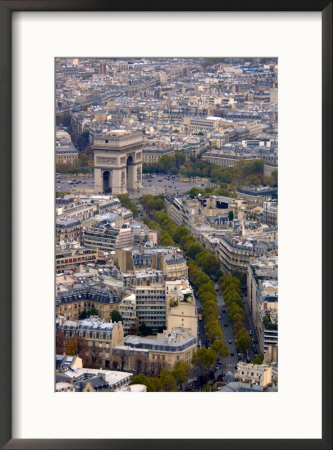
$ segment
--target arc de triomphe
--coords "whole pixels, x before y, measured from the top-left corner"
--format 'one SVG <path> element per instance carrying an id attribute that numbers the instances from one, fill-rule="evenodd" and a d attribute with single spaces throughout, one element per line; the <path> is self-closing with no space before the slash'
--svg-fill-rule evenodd
<path id="1" fill-rule="evenodd" d="M 96 137 L 92 147 L 94 151 L 94 175 L 95 191 L 98 193 L 110 193 L 117 194 L 131 192 L 138 190 L 142 188 L 142 154 L 143 138 L 141 132 L 131 132 L 124 130 L 114 130 L 106 134 Z"/>

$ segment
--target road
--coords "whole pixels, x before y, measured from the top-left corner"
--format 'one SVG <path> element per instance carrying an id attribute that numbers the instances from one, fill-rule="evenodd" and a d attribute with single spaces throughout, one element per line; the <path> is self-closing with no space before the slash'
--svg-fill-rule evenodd
<path id="1" fill-rule="evenodd" d="M 56 192 L 68 192 L 73 193 L 88 190 L 94 189 L 94 181 L 92 176 L 82 177 L 77 177 L 73 176 L 69 177 L 58 175 L 56 177 Z"/>
<path id="2" fill-rule="evenodd" d="M 165 175 L 157 175 L 154 177 L 145 177 L 143 180 L 143 189 L 138 193 L 134 193 L 133 197 L 141 196 L 145 194 L 159 195 L 160 194 L 176 196 L 177 195 L 182 194 L 194 187 L 202 188 L 203 189 L 207 186 L 213 186 L 211 182 L 195 181 L 189 181 L 187 182 L 183 181 L 184 177 L 177 177 L 173 179 L 171 176 Z"/>
<path id="3" fill-rule="evenodd" d="M 154 177 L 146 177 L 142 179 L 143 188 L 139 191 L 134 192 L 130 194 L 131 198 L 135 199 L 140 197 L 145 194 L 159 195 L 162 194 L 167 195 L 167 194 L 175 196 L 176 195 L 182 194 L 194 187 L 202 188 L 203 189 L 207 186 L 216 186 L 208 181 L 204 182 L 201 180 L 184 182 L 182 177 L 176 177 L 174 180 L 172 177 L 165 175 L 157 175 Z M 56 191 L 61 192 L 67 192 L 76 193 L 83 192 L 86 190 L 94 189 L 94 180 L 92 176 L 80 177 L 73 176 L 71 177 L 66 177 L 62 175 L 56 175 Z"/>
<path id="4" fill-rule="evenodd" d="M 238 360 L 237 351 L 233 333 L 232 324 L 228 322 L 228 317 L 227 312 L 225 308 L 225 303 L 221 292 L 217 283 L 216 282 L 215 286 L 217 294 L 217 300 L 219 309 L 220 317 L 219 321 L 225 338 L 225 342 L 229 347 L 229 356 L 222 360 L 222 371 L 225 375 L 228 371 L 229 372 L 235 373 Z"/>
<path id="5" fill-rule="evenodd" d="M 245 312 L 245 324 L 246 328 L 250 333 L 250 329 L 251 331 L 252 347 L 249 352 L 250 360 L 254 359 L 257 355 L 259 351 L 259 349 L 257 337 L 255 331 L 255 327 L 253 326 L 252 317 L 249 308 L 246 295 L 242 293 L 242 298 L 244 306 Z"/>

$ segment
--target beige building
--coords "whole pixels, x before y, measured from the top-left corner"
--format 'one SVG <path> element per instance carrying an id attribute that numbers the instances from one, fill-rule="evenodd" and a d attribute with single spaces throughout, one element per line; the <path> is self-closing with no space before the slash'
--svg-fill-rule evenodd
<path id="1" fill-rule="evenodd" d="M 277 346 L 278 342 L 278 331 L 277 327 L 278 321 L 278 257 L 273 255 L 267 255 L 260 258 L 255 258 L 251 260 L 248 266 L 247 277 L 247 297 L 250 311 L 258 340 L 259 349 L 261 353 L 266 353 L 270 346 Z"/>
<path id="2" fill-rule="evenodd" d="M 110 360 L 113 347 L 124 344 L 124 336 L 123 327 L 121 322 L 107 322 L 95 317 L 89 317 L 91 318 L 79 321 L 64 320 L 59 326 L 59 330 L 63 332 L 66 338 L 69 339 L 76 337 L 84 338 L 86 358 L 90 360 L 94 363 L 100 364 L 104 368 L 110 368 Z"/>
<path id="3" fill-rule="evenodd" d="M 84 286 L 80 288 L 65 290 L 57 292 L 56 299 L 56 314 L 68 320 L 78 320 L 83 313 L 94 311 L 103 320 L 109 321 L 111 318 L 112 311 L 118 307 L 119 300 L 117 290 L 111 287 L 110 285 L 97 285 L 88 287 Z"/>
<path id="4" fill-rule="evenodd" d="M 185 258 L 181 255 L 175 252 L 171 253 L 173 254 L 163 255 L 161 259 L 161 265 L 160 269 L 161 269 L 168 279 L 179 279 L 183 278 L 188 279 L 188 267 Z"/>
<path id="5" fill-rule="evenodd" d="M 73 165 L 78 158 L 78 152 L 75 148 L 74 146 L 68 146 L 64 147 L 60 147 L 56 149 L 56 164 L 62 164 Z"/>
<path id="6" fill-rule="evenodd" d="M 236 271 L 247 273 L 249 263 L 251 258 L 256 258 L 267 255 L 273 255 L 277 254 L 277 242 L 270 239 L 266 236 L 262 235 L 263 236 L 258 235 L 241 237 L 229 236 L 225 235 L 219 239 L 219 245 L 217 248 L 217 255 L 222 265 L 224 272 L 229 273 Z"/>
<path id="7" fill-rule="evenodd" d="M 89 263 L 96 263 L 98 256 L 97 250 L 84 248 L 85 247 L 71 248 L 69 245 L 68 248 L 58 249 L 56 251 L 56 274 L 61 273 L 67 271 L 74 271 L 82 265 L 85 265 Z"/>
<path id="8" fill-rule="evenodd" d="M 241 155 L 234 153 L 227 153 L 220 150 L 212 150 L 207 152 L 202 156 L 202 160 L 219 166 L 226 167 L 234 167 L 240 160 L 251 161 L 258 159 L 258 155 L 241 154 Z"/>
<path id="9" fill-rule="evenodd" d="M 132 230 L 129 226 L 125 228 L 120 228 L 119 233 L 116 238 L 116 249 L 122 249 L 127 248 L 132 245 Z"/>
<path id="10" fill-rule="evenodd" d="M 160 158 L 165 155 L 171 156 L 174 156 L 175 150 L 173 149 L 161 149 L 150 147 L 151 148 L 143 149 L 142 154 L 142 162 L 148 164 L 146 165 L 155 164 L 160 160 Z"/>
<path id="11" fill-rule="evenodd" d="M 193 355 L 197 348 L 197 339 L 184 328 L 177 328 L 171 331 L 168 330 L 156 336 L 143 337 L 130 335 L 126 337 L 123 346 L 117 346 L 113 348 L 113 354 L 123 358 L 125 370 L 141 371 L 148 374 L 158 374 L 164 368 L 171 370 L 176 362 L 180 360 L 185 362 L 191 365 Z"/>
<path id="12" fill-rule="evenodd" d="M 82 239 L 82 225 L 80 221 L 74 218 L 67 217 L 63 217 L 56 220 L 56 242 L 59 243 L 59 241 L 75 240 L 81 243 Z"/>
<path id="13" fill-rule="evenodd" d="M 117 263 L 120 270 L 123 273 L 129 274 L 130 273 L 134 274 L 135 270 L 134 263 L 132 255 L 132 251 L 129 249 L 118 249 L 117 252 Z"/>
<path id="14" fill-rule="evenodd" d="M 243 362 L 239 362 L 237 367 L 237 371 L 235 375 L 240 381 L 265 387 L 272 384 L 272 367 L 265 364 L 258 365 L 254 364 L 248 364 Z"/>
<path id="15" fill-rule="evenodd" d="M 179 280 L 169 281 L 167 280 L 165 284 L 166 285 L 167 307 L 167 311 L 166 320 L 167 330 L 171 330 L 180 327 L 187 329 L 192 336 L 197 336 L 198 326 L 198 319 L 195 300 L 194 299 L 193 292 L 187 280 Z"/>
<path id="16" fill-rule="evenodd" d="M 125 334 L 127 334 L 130 330 L 134 328 L 137 322 L 136 313 L 136 298 L 135 293 L 130 293 L 132 294 L 127 295 L 123 298 L 119 304 L 118 310 L 121 315 L 123 318 L 123 326 Z"/>

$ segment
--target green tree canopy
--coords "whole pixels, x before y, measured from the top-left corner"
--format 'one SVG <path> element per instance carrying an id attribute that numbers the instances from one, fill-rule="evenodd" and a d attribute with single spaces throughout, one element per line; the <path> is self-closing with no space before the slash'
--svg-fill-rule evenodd
<path id="1" fill-rule="evenodd" d="M 221 340 L 215 340 L 211 345 L 211 349 L 217 353 L 221 358 L 224 358 L 228 356 L 229 354 L 229 347 Z"/>
<path id="2" fill-rule="evenodd" d="M 264 355 L 262 354 L 260 354 L 250 362 L 253 364 L 257 364 L 258 365 L 262 364 L 264 359 Z"/>
<path id="3" fill-rule="evenodd" d="M 176 362 L 173 369 L 171 373 L 174 377 L 178 385 L 184 383 L 188 380 L 191 375 L 191 369 L 190 365 L 183 361 L 179 360 L 180 361 L 176 361 Z"/>
<path id="4" fill-rule="evenodd" d="M 236 347 L 237 345 L 237 350 L 243 353 L 244 353 L 251 348 L 251 340 L 250 336 L 248 332 L 245 328 L 243 328 L 237 333 L 236 337 L 237 341 Z"/>
<path id="5" fill-rule="evenodd" d="M 118 310 L 113 310 L 111 314 L 112 323 L 113 322 L 123 322 L 123 318 L 121 314 L 120 314 Z"/>
<path id="6" fill-rule="evenodd" d="M 147 392 L 155 392 L 155 388 L 154 383 L 151 383 L 151 380 L 144 374 L 140 373 L 132 378 L 132 380 L 130 384 L 141 384 L 146 386 L 147 388 Z"/>
<path id="7" fill-rule="evenodd" d="M 215 364 L 217 359 L 217 355 L 213 350 L 205 348 L 206 347 L 200 347 L 194 354 L 192 360 L 192 364 L 198 368 L 201 373 L 206 370 L 207 370 Z"/>
<path id="8" fill-rule="evenodd" d="M 173 392 L 177 391 L 177 383 L 175 377 L 170 373 L 168 373 L 164 375 L 166 376 L 160 377 L 160 378 L 162 386 L 162 390 L 165 392 Z"/>

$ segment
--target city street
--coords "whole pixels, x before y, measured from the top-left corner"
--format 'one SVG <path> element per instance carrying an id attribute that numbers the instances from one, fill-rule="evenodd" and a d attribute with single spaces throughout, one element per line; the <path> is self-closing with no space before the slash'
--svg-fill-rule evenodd
<path id="1" fill-rule="evenodd" d="M 162 194 L 175 196 L 179 194 L 182 194 L 194 187 L 202 188 L 203 189 L 207 186 L 213 185 L 209 182 L 205 182 L 201 180 L 195 181 L 182 181 L 187 178 L 182 177 L 178 177 L 174 178 L 172 176 L 164 175 L 157 175 L 153 177 L 143 178 L 143 189 L 138 193 L 134 193 L 133 197 L 141 196 L 147 194 L 158 195 Z"/>
<path id="2" fill-rule="evenodd" d="M 82 177 L 77 177 L 73 175 L 72 177 L 67 177 L 63 175 L 56 175 L 56 192 L 65 192 L 76 193 L 83 192 L 86 190 L 90 190 L 94 189 L 94 181 L 92 176 Z"/>
<path id="3" fill-rule="evenodd" d="M 139 198 L 143 195 L 147 194 L 158 195 L 162 194 L 175 196 L 186 192 L 192 188 L 197 187 L 203 189 L 207 186 L 214 186 L 209 182 L 200 180 L 196 181 L 182 181 L 188 178 L 180 177 L 172 178 L 171 176 L 165 175 L 157 175 L 153 177 L 144 177 L 142 182 L 143 188 L 139 191 L 130 194 L 131 198 Z M 64 192 L 79 193 L 94 189 L 94 181 L 92 176 L 80 177 L 75 176 L 67 177 L 63 175 L 56 175 L 56 192 Z"/>
<path id="4" fill-rule="evenodd" d="M 228 322 L 228 315 L 225 306 L 224 300 L 221 292 L 217 283 L 216 282 L 215 286 L 217 293 L 217 300 L 219 309 L 220 317 L 220 323 L 222 330 L 224 334 L 225 342 L 229 347 L 229 356 L 222 360 L 222 371 L 225 375 L 228 371 L 229 372 L 235 373 L 238 360 L 237 351 L 233 333 L 232 324 Z M 233 353 L 233 355 L 230 354 Z"/>

